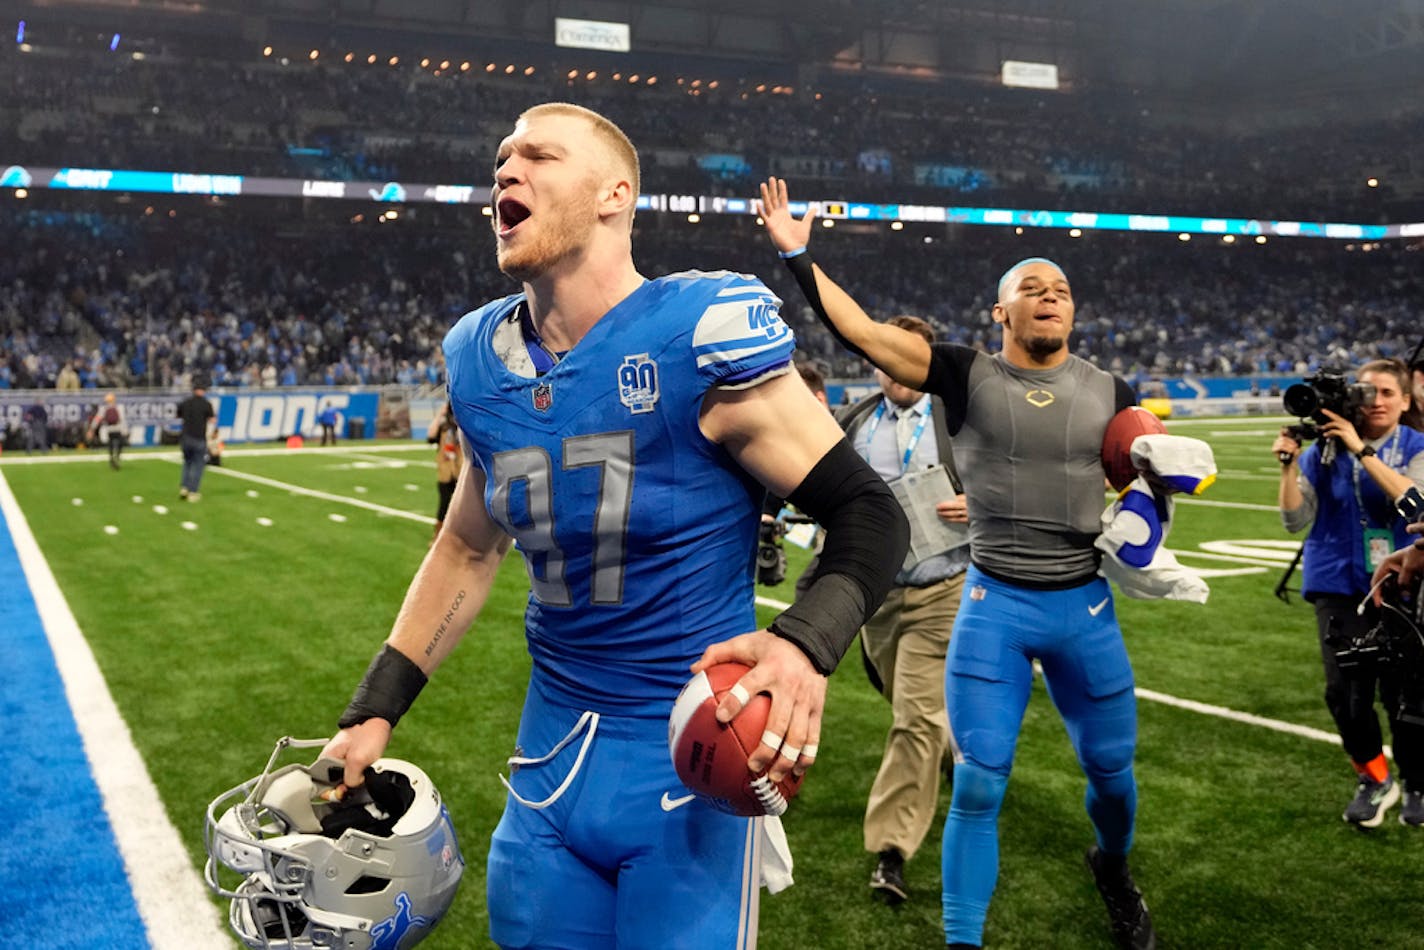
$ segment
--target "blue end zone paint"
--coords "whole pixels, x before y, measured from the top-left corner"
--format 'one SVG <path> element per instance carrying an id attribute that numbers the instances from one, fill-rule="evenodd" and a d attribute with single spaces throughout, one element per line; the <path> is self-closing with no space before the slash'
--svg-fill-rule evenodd
<path id="1" fill-rule="evenodd" d="M 0 943 L 7 947 L 84 948 L 104 947 L 141 948 L 149 944 L 101 798 L 91 773 L 51 650 L 25 578 L 7 525 L 0 519 L 0 657 L 4 658 L 0 681 L 0 734 L 5 754 L 3 777 L 0 781 L 0 814 L 5 816 L 4 844 L 0 846 Z"/>

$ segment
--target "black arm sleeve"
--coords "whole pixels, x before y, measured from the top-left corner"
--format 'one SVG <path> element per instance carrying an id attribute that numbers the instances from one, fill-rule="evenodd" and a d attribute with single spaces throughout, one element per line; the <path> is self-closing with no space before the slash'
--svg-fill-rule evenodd
<path id="1" fill-rule="evenodd" d="M 843 347 L 861 357 L 870 359 L 865 353 L 845 338 L 830 319 L 821 300 L 814 272 L 814 263 L 808 250 L 784 260 L 819 320 Z"/>
<path id="2" fill-rule="evenodd" d="M 885 482 L 864 462 L 844 438 L 828 451 L 787 499 L 815 520 L 828 532 L 819 559 L 819 569 L 807 592 L 767 627 L 772 632 L 799 645 L 820 673 L 830 675 L 863 624 L 878 608 L 889 591 L 909 545 L 909 526 L 903 511 Z"/>

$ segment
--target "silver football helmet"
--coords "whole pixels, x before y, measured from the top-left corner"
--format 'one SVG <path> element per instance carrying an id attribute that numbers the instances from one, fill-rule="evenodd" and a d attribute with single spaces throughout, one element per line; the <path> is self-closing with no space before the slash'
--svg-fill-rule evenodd
<path id="1" fill-rule="evenodd" d="M 337 802 L 333 793 L 342 778 L 341 763 L 329 759 L 272 769 L 283 749 L 321 747 L 327 740 L 296 740 L 285 736 L 278 744 L 262 773 L 222 794 L 207 807 L 204 840 L 208 855 L 204 876 L 210 889 L 230 900 L 229 923 L 240 941 L 255 950 L 405 950 L 426 937 L 450 907 L 465 867 L 448 812 L 427 773 L 409 762 L 384 757 L 367 770 L 365 784 Z"/>

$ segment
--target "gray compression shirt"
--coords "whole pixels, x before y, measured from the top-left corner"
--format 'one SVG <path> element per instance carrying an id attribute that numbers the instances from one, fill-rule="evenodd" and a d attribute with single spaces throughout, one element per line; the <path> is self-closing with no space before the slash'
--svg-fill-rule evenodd
<path id="1" fill-rule="evenodd" d="M 1107 424 L 1116 411 L 1136 403 L 1128 383 L 1073 355 L 1057 368 L 1030 371 L 1011 365 L 999 355 L 991 356 L 958 344 L 934 344 L 924 390 L 942 397 L 948 410 L 947 421 L 967 496 L 972 562 L 987 574 L 1012 583 L 1041 588 L 1060 588 L 1080 585 L 1096 573 L 1099 559 L 1093 544 L 1100 531 L 1100 517 L 1106 502 L 1101 446 Z"/>

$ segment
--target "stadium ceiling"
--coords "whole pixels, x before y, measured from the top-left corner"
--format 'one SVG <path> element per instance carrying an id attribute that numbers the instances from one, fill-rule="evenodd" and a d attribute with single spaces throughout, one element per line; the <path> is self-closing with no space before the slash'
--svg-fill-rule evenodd
<path id="1" fill-rule="evenodd" d="M 189 22 L 222 22 L 252 41 L 278 41 L 284 29 L 321 27 L 334 38 L 346 30 L 379 30 L 387 34 L 422 34 L 478 43 L 551 44 L 556 17 L 628 23 L 634 51 L 777 62 L 789 67 L 898 72 L 926 76 L 992 76 L 1005 58 L 1055 63 L 1067 84 L 1184 92 L 1205 87 L 1268 89 L 1347 78 L 1358 87 L 1363 72 L 1383 83 L 1421 80 L 1424 45 L 1424 0 L 876 0 L 362 0 L 28 0 L 31 9 L 129 17 L 150 14 Z"/>

